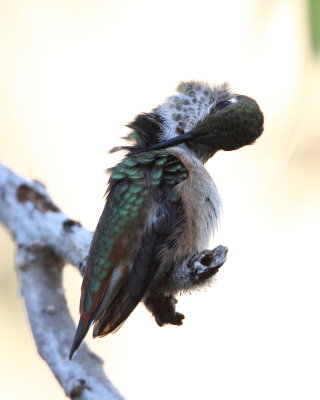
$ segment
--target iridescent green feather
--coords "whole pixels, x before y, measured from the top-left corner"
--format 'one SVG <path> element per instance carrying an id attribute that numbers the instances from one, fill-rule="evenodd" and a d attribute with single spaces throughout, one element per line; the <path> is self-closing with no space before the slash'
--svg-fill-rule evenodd
<path id="1" fill-rule="evenodd" d="M 110 259 L 116 243 L 123 234 L 129 229 L 137 229 L 137 222 L 143 230 L 145 225 L 144 221 L 147 214 L 143 212 L 147 205 L 151 201 L 156 189 L 164 182 L 173 186 L 180 182 L 188 176 L 188 172 L 179 159 L 173 156 L 166 150 L 158 150 L 138 155 L 126 157 L 123 161 L 109 171 L 111 173 L 107 195 L 107 201 L 99 222 L 92 242 L 88 260 L 87 284 L 83 300 L 83 311 L 88 312 L 95 303 L 93 299 L 101 288 L 103 283 L 115 266 L 111 264 Z M 171 201 L 177 201 L 178 196 L 173 187 Z M 132 248 L 134 249 L 134 242 Z"/>

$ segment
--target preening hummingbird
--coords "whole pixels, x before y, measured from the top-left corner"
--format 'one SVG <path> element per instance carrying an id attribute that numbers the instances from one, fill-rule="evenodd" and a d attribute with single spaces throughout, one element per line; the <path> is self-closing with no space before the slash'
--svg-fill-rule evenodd
<path id="1" fill-rule="evenodd" d="M 263 115 L 255 101 L 249 97 L 232 93 L 227 84 L 214 86 L 201 82 L 191 81 L 180 83 L 175 94 L 149 113 L 141 113 L 128 126 L 132 129 L 127 138 L 130 144 L 119 149 L 128 151 L 121 162 L 111 169 L 105 205 L 92 240 L 81 290 L 80 311 L 81 315 L 70 354 L 70 360 L 81 343 L 90 327 L 94 323 L 93 337 L 100 337 L 116 331 L 128 317 L 141 300 L 151 312 L 160 326 L 167 324 L 181 325 L 184 316 L 175 310 L 176 296 L 180 291 L 192 289 L 213 276 L 218 269 L 207 272 L 202 280 L 195 276 L 187 282 L 177 279 L 180 269 L 186 260 L 205 249 L 217 226 L 221 204 L 217 188 L 203 164 L 219 150 L 231 151 L 253 143 L 263 132 Z"/>

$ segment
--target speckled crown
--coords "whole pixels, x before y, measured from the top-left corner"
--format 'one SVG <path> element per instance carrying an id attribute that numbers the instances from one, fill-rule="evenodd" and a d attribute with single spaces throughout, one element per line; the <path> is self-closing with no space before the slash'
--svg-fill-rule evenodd
<path id="1" fill-rule="evenodd" d="M 191 130 L 208 115 L 211 108 L 221 101 L 228 100 L 233 97 L 228 84 L 224 83 L 220 85 L 212 86 L 205 82 L 191 81 L 182 82 L 178 85 L 177 90 L 178 94 L 169 97 L 164 104 L 160 105 L 152 111 L 161 115 L 166 122 L 165 133 L 166 138 L 174 136 L 178 133 L 180 133 Z"/>

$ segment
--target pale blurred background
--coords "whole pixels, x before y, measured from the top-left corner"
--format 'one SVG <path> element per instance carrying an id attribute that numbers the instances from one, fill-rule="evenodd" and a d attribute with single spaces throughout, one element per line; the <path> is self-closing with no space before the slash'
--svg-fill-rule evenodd
<path id="1" fill-rule="evenodd" d="M 194 79 L 212 82 L 229 81 L 236 92 L 250 95 L 257 100 L 265 114 L 265 132 L 255 145 L 232 153 L 220 153 L 206 165 L 219 188 L 224 205 L 224 214 L 219 232 L 211 245 L 223 244 L 229 247 L 228 261 L 211 289 L 180 298 L 178 310 L 186 314 L 185 326 L 158 328 L 145 309 L 140 305 L 118 333 L 104 339 L 92 341 L 89 334 L 87 342 L 105 361 L 106 372 L 117 387 L 128 400 L 190 399 L 245 400 L 320 399 L 320 263 L 319 259 L 320 177 L 320 96 L 319 41 L 310 42 L 310 25 L 315 35 L 318 27 L 309 23 L 307 0 L 184 1 L 164 0 L 0 0 L 0 159 L 21 174 L 45 183 L 56 204 L 72 217 L 93 231 L 102 209 L 107 178 L 103 171 L 119 157 L 107 153 L 128 130 L 124 126 L 139 112 L 149 110 L 171 95 L 180 80 Z M 37 355 L 26 319 L 14 268 L 14 246 L 7 232 L 0 225 L 0 399 L 65 399 L 64 394 L 44 362 Z M 81 280 L 76 270 L 69 266 L 65 272 L 65 285 L 74 317 L 78 319 L 78 305 Z M 312 16 L 320 2 L 314 0 Z"/>

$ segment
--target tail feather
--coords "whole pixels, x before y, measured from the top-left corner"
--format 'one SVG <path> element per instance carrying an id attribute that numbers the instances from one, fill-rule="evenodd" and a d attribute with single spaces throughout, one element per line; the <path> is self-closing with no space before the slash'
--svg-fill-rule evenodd
<path id="1" fill-rule="evenodd" d="M 70 351 L 69 358 L 69 360 L 71 360 L 74 354 L 78 349 L 80 345 L 83 340 L 89 329 L 91 324 L 84 324 L 82 320 L 82 318 L 81 317 L 76 331 L 75 337 Z"/>
<path id="2" fill-rule="evenodd" d="M 94 330 L 94 337 L 100 336 L 104 336 L 117 330 L 129 316 L 141 300 L 153 277 L 159 265 L 159 261 L 157 258 L 157 253 L 158 237 L 154 235 L 150 237 L 146 236 L 143 241 L 134 263 L 132 269 L 123 285 L 108 308 L 101 313 L 96 322 Z"/>

